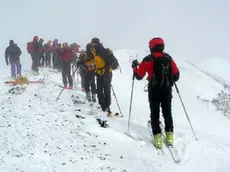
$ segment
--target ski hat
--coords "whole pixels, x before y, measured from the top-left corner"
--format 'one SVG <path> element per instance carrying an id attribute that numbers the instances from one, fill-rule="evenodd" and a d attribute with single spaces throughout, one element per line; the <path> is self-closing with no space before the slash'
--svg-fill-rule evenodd
<path id="1" fill-rule="evenodd" d="M 38 41 L 38 36 L 34 36 L 33 39 L 34 41 Z"/>
<path id="2" fill-rule="evenodd" d="M 63 49 L 64 48 L 68 47 L 68 43 L 64 42 L 62 45 Z"/>
<path id="3" fill-rule="evenodd" d="M 13 39 L 12 41 L 11 39 L 9 42 L 9 45 L 13 45 L 14 43 Z"/>
<path id="4" fill-rule="evenodd" d="M 92 49 L 93 48 L 92 44 L 88 43 L 86 46 L 86 51 L 88 51 Z"/>
<path id="5" fill-rule="evenodd" d="M 58 39 L 55 39 L 53 42 L 53 44 L 58 44 Z"/>
<path id="6" fill-rule="evenodd" d="M 92 38 L 91 43 L 94 44 L 100 44 L 100 42 L 99 38 Z"/>
<path id="7" fill-rule="evenodd" d="M 151 52 L 163 52 L 164 48 L 164 40 L 163 39 L 159 37 L 154 37 L 156 38 L 152 38 L 149 42 L 149 47 Z"/>

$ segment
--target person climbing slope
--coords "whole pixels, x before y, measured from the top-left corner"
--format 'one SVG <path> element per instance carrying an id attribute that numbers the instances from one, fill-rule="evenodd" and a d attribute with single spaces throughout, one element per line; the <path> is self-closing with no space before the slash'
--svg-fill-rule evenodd
<path id="1" fill-rule="evenodd" d="M 51 46 L 52 41 L 49 40 L 46 44 L 44 44 L 45 59 L 45 65 L 46 67 L 50 67 L 51 65 L 51 58 L 52 48 L 52 44 Z"/>
<path id="2" fill-rule="evenodd" d="M 83 73 L 83 77 L 84 85 L 83 83 L 85 90 L 86 94 L 86 98 L 90 103 L 91 101 L 92 100 L 95 104 L 96 100 L 96 92 L 95 75 L 95 70 L 94 57 L 92 56 L 88 56 L 86 52 L 81 52 L 77 66 L 79 66 Z M 87 44 L 86 49 L 86 51 L 91 51 L 92 47 L 92 45 L 91 44 Z"/>
<path id="3" fill-rule="evenodd" d="M 69 47 L 67 43 L 63 43 L 63 44 L 62 48 L 61 48 L 57 50 L 58 52 L 58 56 L 59 56 L 61 60 L 62 72 L 62 77 L 65 90 L 66 89 L 72 89 L 73 87 L 73 80 L 71 74 L 71 65 L 73 57 L 72 49 Z M 67 83 L 67 79 L 68 77 L 68 81 Z M 66 85 L 70 84 L 69 85 L 69 86 Z"/>
<path id="4" fill-rule="evenodd" d="M 102 111 L 106 112 L 111 113 L 110 107 L 111 103 L 111 92 L 112 72 L 112 67 L 111 69 L 112 61 L 112 57 L 110 56 L 109 55 L 109 50 L 108 52 L 106 48 L 104 48 L 100 42 L 99 38 L 93 38 L 91 41 L 92 48 L 90 50 L 92 51 L 87 51 L 87 55 L 88 57 L 93 56 L 94 60 L 95 68 L 95 72 L 97 79 L 97 95 L 99 103 L 99 104 L 101 107 Z"/>
<path id="5" fill-rule="evenodd" d="M 148 72 L 148 97 L 150 108 L 150 115 L 152 130 L 154 137 L 154 145 L 158 148 L 162 148 L 162 136 L 159 117 L 160 113 L 160 107 L 161 105 L 163 115 L 165 122 L 166 141 L 168 145 L 173 145 L 173 121 L 171 109 L 172 95 L 172 87 L 175 82 L 179 80 L 179 70 L 176 64 L 170 55 L 164 52 L 164 48 L 165 46 L 164 41 L 161 37 L 157 37 L 149 40 L 149 47 L 151 54 L 145 57 L 139 65 L 138 60 L 133 60 L 132 65 L 134 75 L 137 80 L 141 80 Z"/>

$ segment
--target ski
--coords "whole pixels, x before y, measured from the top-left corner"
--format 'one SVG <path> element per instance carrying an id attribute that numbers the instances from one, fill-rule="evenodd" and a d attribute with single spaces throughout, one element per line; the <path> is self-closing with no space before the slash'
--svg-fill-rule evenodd
<path id="1" fill-rule="evenodd" d="M 27 84 L 36 83 L 40 84 L 44 84 L 44 81 L 43 80 L 31 81 L 26 82 L 22 80 L 17 80 L 15 81 L 5 81 L 5 84 L 19 85 Z"/>
<path id="2" fill-rule="evenodd" d="M 163 148 L 160 149 L 155 146 L 154 143 L 154 139 L 153 141 L 154 136 L 153 136 L 151 124 L 150 119 L 147 124 L 147 126 L 151 139 L 153 145 L 157 151 L 157 154 L 160 155 L 165 155 Z"/>
<path id="3" fill-rule="evenodd" d="M 26 87 L 22 87 L 16 86 L 18 87 L 14 87 L 8 90 L 8 94 L 9 93 L 13 95 L 18 95 L 23 93 L 26 89 Z"/>
<path id="4" fill-rule="evenodd" d="M 168 145 L 166 142 L 166 137 L 164 133 L 165 133 L 164 130 L 163 124 L 161 122 L 160 125 L 161 129 L 163 132 L 162 133 L 163 141 L 166 146 L 166 149 L 167 147 L 169 151 L 172 158 L 174 162 L 178 164 L 179 162 L 180 164 L 181 160 L 178 154 L 178 152 L 174 146 L 172 145 Z"/>
<path id="5" fill-rule="evenodd" d="M 162 138 L 166 148 L 168 149 L 172 158 L 174 162 L 178 164 L 179 162 L 180 164 L 181 160 L 178 154 L 178 152 L 173 145 L 168 145 L 166 142 L 166 137 L 164 133 L 164 128 L 161 122 L 160 125 L 162 132 L 163 130 L 162 134 Z M 153 139 L 152 129 L 150 119 L 148 122 L 148 129 L 151 136 Z"/>

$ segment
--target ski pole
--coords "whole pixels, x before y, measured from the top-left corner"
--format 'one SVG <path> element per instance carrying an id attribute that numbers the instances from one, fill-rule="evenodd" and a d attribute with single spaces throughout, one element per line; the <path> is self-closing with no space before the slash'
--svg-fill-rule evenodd
<path id="1" fill-rule="evenodd" d="M 59 98 L 63 92 L 65 88 L 63 86 L 63 88 L 59 94 L 55 101 L 59 100 Z"/>
<path id="2" fill-rule="evenodd" d="M 111 85 L 112 91 L 117 104 L 118 108 L 120 112 L 120 115 L 123 116 L 121 110 L 121 109 L 118 102 L 114 89 L 112 85 L 111 83 Z"/>
<path id="3" fill-rule="evenodd" d="M 176 90 L 180 99 L 182 106 L 186 115 L 187 119 L 189 123 L 193 133 L 196 140 L 198 140 L 197 136 L 196 135 L 192 125 L 189 117 L 184 104 L 180 94 L 179 91 L 178 87 L 177 87 L 176 83 L 174 83 L 175 85 Z"/>
<path id="4" fill-rule="evenodd" d="M 128 126 L 128 131 L 129 133 L 131 119 L 131 113 L 132 107 L 133 93 L 134 85 L 134 81 L 135 77 L 134 79 L 134 74 L 133 72 L 132 83 L 131 94 L 130 98 L 130 102 L 129 113 Z"/>

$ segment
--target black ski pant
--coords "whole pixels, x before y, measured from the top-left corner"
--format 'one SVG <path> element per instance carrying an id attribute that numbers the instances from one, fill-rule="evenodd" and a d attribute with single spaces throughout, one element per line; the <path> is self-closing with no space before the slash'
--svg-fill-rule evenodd
<path id="1" fill-rule="evenodd" d="M 109 110 L 111 103 L 111 86 L 112 76 L 112 72 L 107 72 L 102 75 L 97 75 L 97 95 L 99 103 L 103 111 L 108 110 Z"/>
<path id="2" fill-rule="evenodd" d="M 45 56 L 45 64 L 46 66 L 50 66 L 51 64 L 51 53 L 46 53 Z"/>
<path id="3" fill-rule="evenodd" d="M 164 118 L 165 126 L 165 130 L 166 132 L 170 131 L 173 132 L 173 122 L 171 109 L 172 95 L 172 91 L 171 87 L 169 88 L 161 89 L 163 88 L 157 88 L 150 85 L 148 88 L 148 95 L 150 108 L 151 114 L 150 114 L 152 130 L 154 135 L 161 133 L 160 122 L 160 107 L 161 105 L 162 113 Z"/>
<path id="4" fill-rule="evenodd" d="M 45 60 L 44 54 L 42 53 L 40 53 L 40 61 L 39 59 L 40 64 L 38 65 L 43 66 L 44 66 Z"/>
<path id="5" fill-rule="evenodd" d="M 91 90 L 92 95 L 96 93 L 96 89 L 95 78 L 95 72 L 93 71 L 85 71 L 84 74 L 84 86 L 86 93 L 90 92 Z"/>
<path id="6" fill-rule="evenodd" d="M 62 64 L 62 78 L 64 86 L 67 86 L 67 78 L 68 80 L 69 86 L 73 86 L 73 82 L 71 74 L 71 63 L 69 62 L 65 63 L 64 61 Z"/>
<path id="7" fill-rule="evenodd" d="M 56 68 L 56 64 L 55 64 L 57 56 L 56 52 L 55 54 L 54 52 L 52 55 L 52 60 L 53 68 Z"/>
<path id="8" fill-rule="evenodd" d="M 33 53 L 32 55 L 31 53 L 32 63 L 31 69 L 34 71 L 38 72 L 39 62 L 40 58 L 40 54 L 38 53 Z"/>

